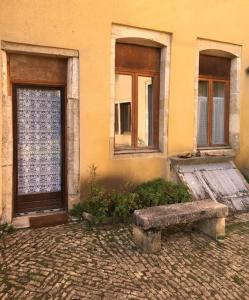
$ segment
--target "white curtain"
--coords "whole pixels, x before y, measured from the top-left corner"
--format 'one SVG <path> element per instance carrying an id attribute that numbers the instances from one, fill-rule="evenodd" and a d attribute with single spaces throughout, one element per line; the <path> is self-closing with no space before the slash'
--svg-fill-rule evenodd
<path id="1" fill-rule="evenodd" d="M 224 83 L 220 82 L 214 82 L 213 87 L 213 105 L 212 126 L 212 144 L 224 144 L 225 142 L 224 135 L 224 131 L 225 111 L 225 104 L 224 93 L 225 89 L 224 87 Z"/>
<path id="2" fill-rule="evenodd" d="M 200 81 L 199 83 L 198 92 L 199 96 L 198 97 L 198 124 L 197 141 L 198 145 L 207 145 L 208 139 L 207 141 L 207 136 L 208 116 L 208 83 L 204 81 Z"/>

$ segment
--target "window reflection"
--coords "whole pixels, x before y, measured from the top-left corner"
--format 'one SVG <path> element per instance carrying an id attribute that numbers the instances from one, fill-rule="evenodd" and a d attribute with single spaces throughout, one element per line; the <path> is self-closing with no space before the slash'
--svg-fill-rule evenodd
<path id="1" fill-rule="evenodd" d="M 198 92 L 198 145 L 207 145 L 208 143 L 208 134 L 207 136 L 208 130 L 208 82 L 206 81 L 199 81 Z"/>
<path id="2" fill-rule="evenodd" d="M 132 76 L 120 74 L 116 74 L 115 79 L 115 137 L 115 146 L 122 147 L 131 147 L 131 117 L 132 85 Z"/>
<path id="3" fill-rule="evenodd" d="M 138 76 L 138 112 L 137 143 L 138 147 L 145 147 L 153 145 L 153 86 L 152 77 Z"/>

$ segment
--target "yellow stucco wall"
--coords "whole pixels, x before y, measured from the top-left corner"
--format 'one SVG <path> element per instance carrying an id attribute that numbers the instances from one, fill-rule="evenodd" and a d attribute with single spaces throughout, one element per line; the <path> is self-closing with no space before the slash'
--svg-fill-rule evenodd
<path id="1" fill-rule="evenodd" d="M 195 66 L 197 50 L 197 37 L 242 45 L 241 78 L 240 92 L 241 108 L 240 151 L 236 158 L 239 168 L 249 167 L 249 78 L 244 71 L 249 65 L 249 20 L 248 16 L 249 6 L 249 0 L 118 0 L 0 0 L 0 40 L 64 48 L 78 49 L 80 54 L 80 166 L 81 182 L 85 179 L 90 164 L 95 163 L 98 167 L 99 176 L 104 179 L 115 179 L 143 180 L 160 176 L 167 176 L 167 163 L 165 158 L 149 158 L 145 157 L 114 160 L 110 158 L 109 146 L 110 98 L 110 67 L 111 29 L 112 23 L 120 24 L 172 33 L 171 62 L 169 96 L 168 145 L 168 156 L 179 153 L 193 150 L 194 130 L 194 100 Z M 0 85 L 0 101 L 2 95 Z"/>

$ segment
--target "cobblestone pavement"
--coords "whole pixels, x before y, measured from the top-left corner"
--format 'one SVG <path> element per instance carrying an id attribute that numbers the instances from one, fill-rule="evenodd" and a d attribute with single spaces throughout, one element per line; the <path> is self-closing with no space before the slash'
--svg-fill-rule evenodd
<path id="1" fill-rule="evenodd" d="M 47 228 L 18 230 L 5 238 L 6 248 L 2 253 L 0 275 L 0 299 L 135 299 L 249 299 L 249 222 L 235 223 L 228 225 L 226 238 L 220 242 L 216 242 L 189 228 L 183 230 L 172 230 L 164 233 L 161 254 L 146 254 L 137 249 L 131 240 L 130 227 L 122 227 L 99 229 L 88 228 L 82 224 L 71 224 Z"/>

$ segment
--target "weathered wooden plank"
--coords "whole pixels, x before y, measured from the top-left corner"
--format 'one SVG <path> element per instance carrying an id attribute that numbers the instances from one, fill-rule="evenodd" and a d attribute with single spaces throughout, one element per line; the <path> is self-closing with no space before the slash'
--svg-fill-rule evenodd
<path id="1" fill-rule="evenodd" d="M 233 162 L 226 162 L 224 163 L 216 163 L 200 164 L 196 165 L 192 164 L 188 165 L 177 165 L 175 169 L 178 174 L 180 179 L 188 186 L 196 200 L 211 198 L 215 201 L 218 201 L 225 204 L 233 211 L 245 211 L 249 210 L 249 188 L 243 176 L 236 167 Z"/>
<path id="2" fill-rule="evenodd" d="M 216 170 L 233 169 L 234 169 L 234 167 L 231 163 L 227 162 L 225 163 L 212 163 L 206 164 L 188 165 L 182 165 L 178 166 L 178 167 L 180 171 L 185 173 L 188 172 L 192 173 L 194 169 L 196 171 L 205 170 L 211 170 L 209 171 Z"/>
<path id="3" fill-rule="evenodd" d="M 196 199 L 200 199 L 200 200 L 209 198 L 209 196 L 208 194 L 202 185 L 199 184 L 199 181 L 197 177 L 196 179 L 196 174 L 194 173 L 186 173 L 184 177 L 185 177 L 186 181 L 186 183 L 189 187 L 192 193 L 194 194 L 194 198 Z"/>

